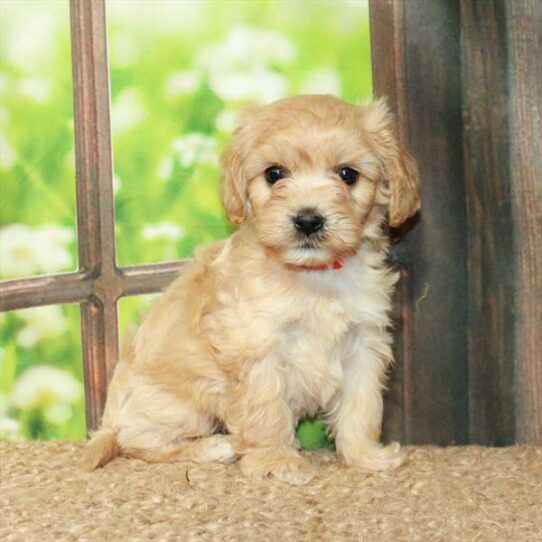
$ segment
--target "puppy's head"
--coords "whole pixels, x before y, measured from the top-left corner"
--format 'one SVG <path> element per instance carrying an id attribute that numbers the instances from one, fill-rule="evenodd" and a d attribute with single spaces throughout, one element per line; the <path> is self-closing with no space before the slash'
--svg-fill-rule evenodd
<path id="1" fill-rule="evenodd" d="M 254 222 L 260 243 L 283 263 L 294 265 L 317 265 L 344 258 L 356 252 L 365 236 L 380 226 L 387 212 L 390 225 L 398 226 L 419 209 L 418 176 L 414 161 L 400 146 L 395 136 L 390 113 L 384 101 L 356 107 L 329 96 L 299 96 L 248 111 L 235 132 L 232 141 L 223 158 L 222 199 L 228 218 L 237 225 L 251 218 Z"/>

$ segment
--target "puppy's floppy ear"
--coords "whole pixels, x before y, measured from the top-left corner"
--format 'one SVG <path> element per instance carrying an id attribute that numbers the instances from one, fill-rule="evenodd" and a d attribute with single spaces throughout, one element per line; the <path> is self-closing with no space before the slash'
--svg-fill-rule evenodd
<path id="1" fill-rule="evenodd" d="M 244 222 L 250 213 L 250 203 L 248 199 L 248 181 L 245 170 L 245 161 L 250 149 L 250 144 L 253 135 L 250 130 L 249 119 L 251 115 L 257 108 L 250 108 L 244 112 L 240 123 L 234 132 L 230 143 L 222 157 L 221 196 L 223 205 L 228 219 L 235 224 L 240 224 Z"/>
<path id="2" fill-rule="evenodd" d="M 389 222 L 392 227 L 396 227 L 400 225 L 419 210 L 421 202 L 419 194 L 419 177 L 417 167 L 412 157 L 402 147 L 396 137 L 391 114 L 385 100 L 380 98 L 371 104 L 363 106 L 365 128 L 373 137 L 374 146 L 380 162 L 381 171 L 378 190 L 377 201 L 388 205 L 389 211 Z"/>

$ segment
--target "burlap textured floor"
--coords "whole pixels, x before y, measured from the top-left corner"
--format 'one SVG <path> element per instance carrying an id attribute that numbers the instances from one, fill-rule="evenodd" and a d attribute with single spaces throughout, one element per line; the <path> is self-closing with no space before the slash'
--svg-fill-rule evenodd
<path id="1" fill-rule="evenodd" d="M 310 452 L 311 460 L 319 465 L 318 477 L 307 486 L 295 488 L 272 480 L 255 483 L 242 478 L 236 466 L 177 464 L 149 465 L 137 460 L 119 459 L 93 473 L 82 472 L 78 466 L 80 443 L 3 443 L 1 447 L 1 539 L 17 541 L 165 541 L 321 541 L 518 541 L 533 542 L 542 540 L 542 449 L 525 446 L 495 449 L 472 447 L 443 449 L 428 447 L 411 449 L 409 463 L 395 472 L 371 474 L 339 467 L 330 452 Z"/>

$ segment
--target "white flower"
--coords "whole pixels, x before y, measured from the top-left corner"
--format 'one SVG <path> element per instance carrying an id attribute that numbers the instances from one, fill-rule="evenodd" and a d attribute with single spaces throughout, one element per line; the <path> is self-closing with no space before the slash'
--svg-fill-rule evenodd
<path id="1" fill-rule="evenodd" d="M 10 143 L 6 136 L 4 134 L 0 134 L 0 168 L 6 170 L 11 168 L 15 163 L 17 159 L 17 153 Z"/>
<path id="2" fill-rule="evenodd" d="M 7 416 L 0 416 L 0 440 L 8 441 L 12 441 L 21 440 L 21 437 L 19 433 L 20 428 L 20 424 L 16 420 L 11 418 Z"/>
<path id="3" fill-rule="evenodd" d="M 295 59 L 296 53 L 295 45 L 282 34 L 272 31 L 265 31 L 260 29 L 241 26 L 233 29 L 223 42 L 202 49 L 198 55 L 197 60 L 198 65 L 210 71 L 226 71 L 244 68 L 265 67 L 271 65 L 288 65 Z"/>
<path id="4" fill-rule="evenodd" d="M 214 165 L 218 163 L 217 145 L 215 139 L 204 134 L 196 132 L 193 132 L 176 139 L 172 143 L 172 148 L 177 159 L 183 168 L 187 168 L 199 163 L 204 163 Z"/>
<path id="5" fill-rule="evenodd" d="M 70 419 L 73 413 L 72 408 L 68 404 L 64 403 L 52 403 L 54 404 L 47 405 L 44 409 L 44 415 L 47 420 L 48 421 L 54 424 L 61 424 L 65 422 Z"/>
<path id="6" fill-rule="evenodd" d="M 202 77 L 198 71 L 192 70 L 186 70 L 174 73 L 169 76 L 165 83 L 165 90 L 167 97 L 174 98 L 180 95 L 190 94 L 196 91 L 200 85 Z"/>
<path id="7" fill-rule="evenodd" d="M 231 32 L 224 42 L 202 49 L 196 60 L 198 66 L 206 72 L 212 91 L 225 101 L 253 101 L 266 103 L 284 97 L 288 87 L 286 79 L 281 75 L 269 68 L 289 64 L 295 59 L 296 53 L 295 47 L 286 37 L 279 33 L 246 27 L 238 27 Z"/>
<path id="8" fill-rule="evenodd" d="M 107 11 L 108 19 L 111 23 L 116 24 L 115 29 L 119 26 L 130 29 L 134 36 L 159 34 L 161 37 L 167 34 L 178 37 L 180 33 L 196 33 L 200 34 L 208 28 L 208 20 L 206 16 L 208 2 L 194 1 L 189 2 L 165 0 L 146 2 L 134 0 L 115 0 L 107 3 Z M 145 40 L 139 40 L 145 45 Z"/>
<path id="9" fill-rule="evenodd" d="M 237 124 L 238 116 L 238 112 L 226 109 L 220 112 L 217 116 L 215 120 L 215 127 L 218 132 L 227 133 L 231 133 L 235 128 Z"/>
<path id="10" fill-rule="evenodd" d="M 82 395 L 83 391 L 81 383 L 69 373 L 63 370 L 47 365 L 34 365 L 26 370 L 15 383 L 14 387 L 11 394 L 11 404 L 21 409 L 30 409 L 39 405 L 44 404 L 50 405 L 59 403 L 68 405 L 77 401 Z"/>
<path id="11" fill-rule="evenodd" d="M 161 180 L 166 181 L 170 179 L 173 174 L 174 164 L 174 160 L 172 156 L 168 156 L 161 162 L 158 168 L 158 173 L 157 171 L 158 176 Z"/>
<path id="12" fill-rule="evenodd" d="M 26 325 L 17 334 L 16 341 L 19 346 L 29 349 L 36 345 L 39 341 L 45 338 L 61 335 L 66 331 L 67 326 L 67 322 L 60 306 L 56 305 L 51 305 L 18 311 L 17 315 L 23 320 Z"/>
<path id="13" fill-rule="evenodd" d="M 217 143 L 215 139 L 204 134 L 196 132 L 192 132 L 176 139 L 171 143 L 172 154 L 164 159 L 159 166 L 158 171 L 158 177 L 165 181 L 170 179 L 173 173 L 175 163 L 177 163 L 183 168 L 189 168 L 199 164 L 206 164 L 214 166 L 218 165 L 219 158 L 217 148 Z"/>
<path id="14" fill-rule="evenodd" d="M 295 60 L 296 52 L 295 45 L 287 38 L 283 35 L 277 32 L 255 28 L 245 27 L 238 27 L 232 31 L 227 40 L 226 45 L 226 50 L 240 58 L 248 56 L 253 63 L 263 62 L 267 64 L 271 63 L 284 64 L 289 64 Z"/>
<path id="15" fill-rule="evenodd" d="M 65 22 L 65 7 L 60 3 L 33 3 L 32 9 L 22 9 L 18 2 L 2 2 L 2 15 L 4 19 L 2 28 L 5 33 L 2 40 L 2 49 L 8 62 L 29 72 L 35 72 L 37 66 L 50 66 L 56 52 L 52 46 L 51 37 L 57 34 L 56 30 L 59 23 Z"/>
<path id="16" fill-rule="evenodd" d="M 113 103 L 111 110 L 111 116 L 113 129 L 116 134 L 123 133 L 138 125 L 145 117 L 146 113 L 140 93 L 136 88 L 128 88 L 120 93 Z"/>
<path id="17" fill-rule="evenodd" d="M 33 99 L 38 102 L 46 102 L 50 97 L 52 90 L 52 86 L 51 81 L 42 77 L 28 77 L 21 80 L 19 84 L 19 89 L 20 93 Z"/>
<path id="18" fill-rule="evenodd" d="M 216 71 L 210 74 L 209 79 L 209 83 L 211 88 L 215 94 L 225 101 L 247 101 L 261 103 L 267 103 L 275 101 L 286 96 L 288 88 L 288 83 L 285 77 L 277 73 L 264 68 L 256 68 L 249 71 Z"/>
<path id="19" fill-rule="evenodd" d="M 184 230 L 178 225 L 166 221 L 156 224 L 143 226 L 142 235 L 144 239 L 151 240 L 158 238 L 161 238 L 173 240 L 177 240 L 184 236 Z"/>
<path id="20" fill-rule="evenodd" d="M 341 81 L 337 71 L 331 68 L 325 68 L 310 72 L 303 82 L 300 90 L 302 94 L 329 94 L 339 96 L 342 91 Z"/>
<path id="21" fill-rule="evenodd" d="M 41 273 L 48 273 L 66 270 L 73 267 L 73 258 L 67 247 L 74 240 L 74 234 L 71 229 L 56 225 L 47 225 L 39 227 L 32 227 L 17 223 L 0 228 L 0 270 L 2 275 L 8 277 L 26 276 Z"/>

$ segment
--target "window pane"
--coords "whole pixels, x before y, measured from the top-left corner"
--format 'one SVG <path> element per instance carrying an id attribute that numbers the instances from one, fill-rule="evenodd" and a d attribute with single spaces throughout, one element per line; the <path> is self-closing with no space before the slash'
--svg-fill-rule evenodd
<path id="1" fill-rule="evenodd" d="M 368 14 L 366 1 L 190 1 L 137 0 L 108 2 L 109 43 L 112 86 L 112 114 L 115 155 L 116 228 L 119 263 L 123 265 L 165 260 L 189 256 L 195 245 L 226 236 L 231 231 L 224 219 L 218 195 L 218 157 L 233 128 L 238 111 L 250 102 L 266 103 L 285 96 L 301 93 L 332 93 L 353 102 L 363 100 L 371 94 L 371 83 Z"/>
<path id="2" fill-rule="evenodd" d="M 68 2 L 52 0 L 27 0 L 23 2 L 0 2 L 0 174 L 1 180 L 0 247 L 0 274 L 2 278 L 19 277 L 74 269 L 76 265 L 75 224 L 75 175 L 74 171 L 72 93 Z"/>
<path id="3" fill-rule="evenodd" d="M 80 330 L 79 307 L 75 305 L 56 305 L 22 310 L 0 314 L 0 440 L 30 439 L 51 440 L 80 440 L 85 438 L 85 422 L 82 361 L 80 342 Z"/>

